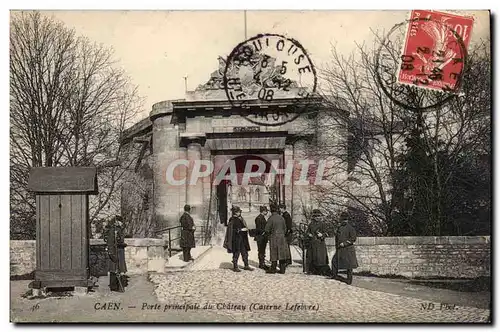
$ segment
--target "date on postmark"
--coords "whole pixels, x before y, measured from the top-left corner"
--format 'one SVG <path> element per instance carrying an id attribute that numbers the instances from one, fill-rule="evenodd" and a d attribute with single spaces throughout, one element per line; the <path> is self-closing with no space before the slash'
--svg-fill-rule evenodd
<path id="1" fill-rule="evenodd" d="M 471 37 L 474 20 L 473 18 L 442 12 L 427 10 L 412 10 L 405 38 L 403 51 L 401 57 L 402 62 L 397 75 L 397 83 L 414 85 L 434 90 L 449 92 L 454 92 L 459 88 L 460 80 L 465 64 L 466 53 Z"/>
<path id="2" fill-rule="evenodd" d="M 274 126 L 289 122 L 298 117 L 303 107 L 289 107 L 285 110 L 273 110 L 273 101 L 278 99 L 291 101 L 292 106 L 302 105 L 313 97 L 316 91 L 317 79 L 316 70 L 312 61 L 306 50 L 297 40 L 277 34 L 266 33 L 257 35 L 242 42 L 235 47 L 228 57 L 223 76 L 223 85 L 228 100 L 232 106 L 242 110 L 242 114 L 251 122 L 255 124 Z M 243 111 L 256 102 L 268 106 L 268 112 L 275 112 L 277 117 L 272 120 L 268 120 L 267 115 L 259 119 L 254 119 L 250 116 L 245 116 Z"/>

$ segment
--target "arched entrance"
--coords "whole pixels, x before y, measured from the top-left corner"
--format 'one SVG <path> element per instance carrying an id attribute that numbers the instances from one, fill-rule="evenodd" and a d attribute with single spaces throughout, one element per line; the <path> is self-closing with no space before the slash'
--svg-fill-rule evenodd
<path id="1" fill-rule="evenodd" d="M 247 154 L 249 155 L 240 155 L 227 160 L 221 169 L 227 167 L 227 171 L 220 175 L 229 176 L 232 169 L 237 175 L 230 180 L 226 179 L 221 181 L 216 186 L 217 213 L 219 217 L 220 223 L 227 225 L 231 209 L 233 205 L 239 206 L 242 210 L 242 215 L 250 228 L 255 228 L 254 220 L 258 213 L 260 206 L 264 205 L 268 206 L 272 202 L 279 203 L 281 198 L 280 181 L 278 176 L 274 176 L 268 177 L 269 173 L 274 171 L 271 161 L 258 155 Z M 250 176 L 249 171 L 254 173 L 262 171 L 257 164 L 260 162 L 265 166 L 263 172 L 258 176 Z M 234 164 L 228 167 L 228 163 Z"/>

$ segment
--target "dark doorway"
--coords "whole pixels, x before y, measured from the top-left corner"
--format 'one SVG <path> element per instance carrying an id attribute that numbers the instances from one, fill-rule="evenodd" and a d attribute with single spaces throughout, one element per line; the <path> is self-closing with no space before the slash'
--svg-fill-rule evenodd
<path id="1" fill-rule="evenodd" d="M 221 224 L 227 225 L 229 220 L 230 214 L 229 210 L 232 205 L 235 204 L 242 208 L 242 216 L 248 220 L 253 219 L 255 213 L 262 204 L 267 206 L 271 203 L 277 204 L 284 201 L 284 188 L 282 184 L 282 175 L 275 176 L 272 184 L 266 184 L 267 175 L 273 171 L 271 162 L 257 155 L 240 155 L 226 161 L 235 163 L 232 169 L 236 171 L 235 184 L 228 180 L 223 180 L 216 186 L 215 190 L 217 215 Z M 246 170 L 247 162 L 251 160 L 259 160 L 264 162 L 265 168 L 260 178 L 255 176 L 250 178 L 248 184 L 243 184 L 242 180 Z M 280 155 L 279 167 L 283 168 L 283 155 Z M 259 169 L 255 163 L 250 172 L 255 172 Z M 230 175 L 230 170 L 229 168 L 224 176 Z"/>
<path id="2" fill-rule="evenodd" d="M 228 182 L 227 180 L 223 180 L 217 186 L 217 199 L 218 205 L 217 207 L 219 215 L 220 223 L 226 225 L 227 227 L 228 217 L 228 201 L 227 192 Z"/>

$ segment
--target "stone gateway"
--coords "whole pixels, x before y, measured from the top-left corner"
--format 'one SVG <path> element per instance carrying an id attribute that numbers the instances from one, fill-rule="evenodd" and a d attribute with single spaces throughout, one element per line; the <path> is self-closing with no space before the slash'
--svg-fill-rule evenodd
<path id="1" fill-rule="evenodd" d="M 260 206 L 272 203 L 288 205 L 295 223 L 303 222 L 303 207 L 314 204 L 309 184 L 316 181 L 308 179 L 307 163 L 302 162 L 308 157 L 308 144 L 323 139 L 318 116 L 322 109 L 319 98 L 308 98 L 306 107 L 311 108 L 313 104 L 320 111 L 311 113 L 301 109 L 299 91 L 292 88 L 285 94 L 271 101 L 252 99 L 245 103 L 244 109 L 231 105 L 220 83 L 225 62 L 221 60 L 219 69 L 212 74 L 208 83 L 200 86 L 194 91 L 186 91 L 186 99 L 162 101 L 154 105 L 149 117 L 139 122 L 127 131 L 122 143 L 137 151 L 135 171 L 149 187 L 144 192 L 143 206 L 137 206 L 137 201 L 122 196 L 122 210 L 125 218 L 148 218 L 153 221 L 149 230 L 176 226 L 185 204 L 189 204 L 197 231 L 195 235 L 198 242 L 208 230 L 218 224 L 227 225 L 230 210 L 233 205 L 241 206 L 243 218 L 249 222 L 248 229 L 255 229 L 254 221 Z M 346 139 L 345 126 L 340 123 L 338 139 Z M 254 120 L 265 118 L 266 125 L 256 125 Z M 153 235 L 142 233 L 133 236 L 144 236 Z M 137 213 L 141 208 L 148 213 Z M 292 121 L 285 121 L 289 117 L 296 119 Z M 296 112 L 302 114 L 295 118 Z"/>

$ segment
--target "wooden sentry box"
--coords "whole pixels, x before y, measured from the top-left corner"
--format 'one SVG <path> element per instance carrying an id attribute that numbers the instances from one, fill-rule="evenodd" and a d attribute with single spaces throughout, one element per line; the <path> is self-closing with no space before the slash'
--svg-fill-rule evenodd
<path id="1" fill-rule="evenodd" d="M 89 239 L 90 235 L 88 194 L 97 194 L 97 173 L 94 167 L 42 167 L 31 169 L 27 189 L 35 193 L 37 218 L 36 229 L 36 262 L 35 279 L 28 287 L 36 289 L 51 287 L 88 287 L 93 285 L 90 279 L 89 258 Z"/>

